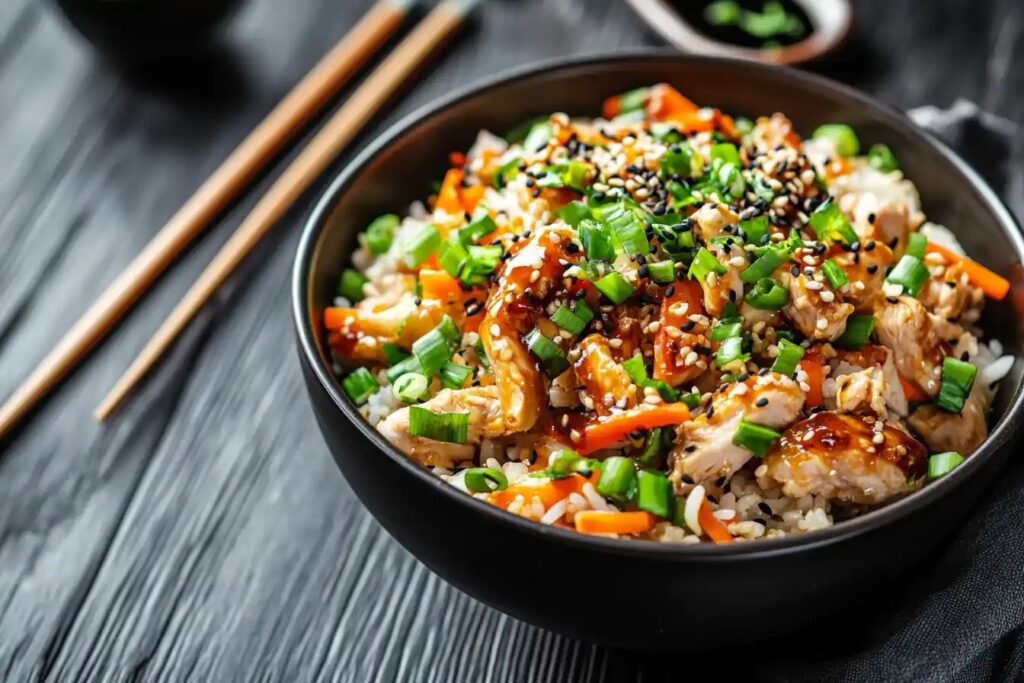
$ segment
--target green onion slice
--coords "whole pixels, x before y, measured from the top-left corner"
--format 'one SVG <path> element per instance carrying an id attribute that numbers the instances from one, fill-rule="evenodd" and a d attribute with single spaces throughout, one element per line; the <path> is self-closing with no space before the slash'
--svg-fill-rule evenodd
<path id="1" fill-rule="evenodd" d="M 619 202 L 596 210 L 599 220 L 610 229 L 617 239 L 623 251 L 628 254 L 646 254 L 649 250 L 649 243 L 645 233 L 645 225 L 638 212 L 623 202 Z"/>
<path id="2" fill-rule="evenodd" d="M 599 291 L 615 304 L 620 304 L 627 299 L 633 294 L 634 290 L 633 286 L 619 273 L 613 271 L 596 281 L 594 285 Z"/>
<path id="3" fill-rule="evenodd" d="M 743 351 L 743 337 L 731 337 L 722 341 L 718 349 L 715 353 L 715 361 L 717 366 L 721 368 L 739 362 L 746 362 L 751 356 Z"/>
<path id="4" fill-rule="evenodd" d="M 544 120 L 536 123 L 531 127 L 522 144 L 523 148 L 528 152 L 537 152 L 545 147 L 552 136 L 553 132 L 550 124 L 548 120 Z"/>
<path id="5" fill-rule="evenodd" d="M 663 400 L 667 402 L 674 402 L 678 401 L 678 392 L 674 389 L 664 380 L 656 380 L 649 377 L 641 354 L 638 353 L 621 364 L 633 382 L 642 387 L 651 387 L 656 389 Z"/>
<path id="6" fill-rule="evenodd" d="M 586 255 L 588 259 L 598 261 L 610 261 L 615 259 L 615 250 L 613 234 L 609 227 L 592 219 L 584 218 L 579 224 L 578 229 L 580 238 Z"/>
<path id="7" fill-rule="evenodd" d="M 711 341 L 722 341 L 729 338 L 741 336 L 743 331 L 742 325 L 742 321 L 737 319 L 722 319 L 713 327 L 710 338 Z"/>
<path id="8" fill-rule="evenodd" d="M 919 259 L 908 254 L 904 254 L 886 278 L 886 282 L 902 285 L 904 293 L 910 296 L 916 296 L 930 276 L 928 269 Z"/>
<path id="9" fill-rule="evenodd" d="M 849 281 L 847 274 L 837 262 L 833 259 L 828 259 L 821 267 L 822 271 L 833 288 L 837 289 L 847 284 Z"/>
<path id="10" fill-rule="evenodd" d="M 936 402 L 938 408 L 951 413 L 960 413 L 970 393 L 977 374 L 977 368 L 970 363 L 948 356 L 943 359 L 941 386 Z"/>
<path id="11" fill-rule="evenodd" d="M 805 351 L 802 346 L 784 338 L 780 338 L 777 345 L 778 353 L 771 367 L 771 371 L 786 376 L 793 376 L 797 368 L 799 361 L 803 358 Z"/>
<path id="12" fill-rule="evenodd" d="M 693 154 L 691 147 L 685 143 L 678 143 L 670 146 L 661 159 L 661 167 L 665 174 L 672 175 L 676 175 L 685 177 L 691 174 Z"/>
<path id="13" fill-rule="evenodd" d="M 732 443 L 751 452 L 757 457 L 763 457 L 767 452 L 773 441 L 779 438 L 781 434 L 772 428 L 743 419 L 733 436 Z"/>
<path id="14" fill-rule="evenodd" d="M 675 279 L 675 267 L 674 262 L 670 261 L 662 261 L 648 264 L 648 269 L 651 279 L 660 284 L 671 284 Z"/>
<path id="15" fill-rule="evenodd" d="M 899 163 L 892 151 L 888 146 L 879 143 L 872 146 L 869 151 L 867 159 L 869 165 L 882 172 L 889 173 L 899 169 Z"/>
<path id="16" fill-rule="evenodd" d="M 563 220 L 572 227 L 577 228 L 583 220 L 592 218 L 592 213 L 590 208 L 583 202 L 577 201 L 573 201 L 563 207 L 557 212 L 557 216 Z"/>
<path id="17" fill-rule="evenodd" d="M 641 452 L 637 459 L 638 464 L 644 467 L 659 469 L 664 466 L 665 455 L 671 446 L 674 436 L 674 430 L 668 427 L 658 427 L 649 431 L 646 438 Z"/>
<path id="18" fill-rule="evenodd" d="M 392 385 L 402 376 L 410 372 L 421 373 L 421 367 L 418 359 L 413 355 L 410 356 L 392 365 L 386 372 L 387 379 Z"/>
<path id="19" fill-rule="evenodd" d="M 778 268 L 788 262 L 791 256 L 789 249 L 780 245 L 772 245 L 763 252 L 757 259 L 741 272 L 740 277 L 742 281 L 748 284 L 753 284 L 770 277 Z"/>
<path id="20" fill-rule="evenodd" d="M 580 301 L 575 303 L 572 308 L 566 305 L 561 305 L 551 317 L 551 321 L 561 328 L 564 329 L 574 335 L 579 335 L 594 316 L 593 312 L 585 302 Z"/>
<path id="21" fill-rule="evenodd" d="M 525 338 L 525 342 L 530 352 L 536 356 L 540 362 L 541 367 L 549 378 L 553 379 L 567 370 L 570 365 L 562 349 L 551 340 L 541 333 L 540 329 L 534 328 Z"/>
<path id="22" fill-rule="evenodd" d="M 392 391 L 395 396 L 406 403 L 415 403 L 423 399 L 427 395 L 429 388 L 429 380 L 423 375 L 417 372 L 409 372 L 398 377 L 392 385 Z"/>
<path id="23" fill-rule="evenodd" d="M 762 241 L 763 237 L 769 234 L 769 221 L 767 216 L 762 215 L 746 220 L 740 221 L 739 226 L 743 233 L 748 244 L 758 244 Z"/>
<path id="24" fill-rule="evenodd" d="M 833 142 L 836 152 L 843 157 L 852 157 L 857 155 L 860 150 L 860 142 L 854 130 L 849 126 L 845 124 L 826 124 L 818 127 L 811 136 L 816 139 L 828 139 Z"/>
<path id="25" fill-rule="evenodd" d="M 467 490 L 473 493 L 486 493 L 503 490 L 508 487 L 508 480 L 502 471 L 498 469 L 485 467 L 469 468 L 464 471 L 463 480 Z"/>
<path id="26" fill-rule="evenodd" d="M 382 350 L 386 358 L 388 366 L 393 366 L 410 357 L 410 354 L 398 346 L 397 344 L 389 342 L 384 342 L 382 345 Z"/>
<path id="27" fill-rule="evenodd" d="M 818 239 L 823 241 L 827 240 L 851 245 L 859 239 L 849 222 L 833 199 L 830 197 L 825 201 L 810 215 L 810 225 Z"/>
<path id="28" fill-rule="evenodd" d="M 467 442 L 468 436 L 469 413 L 436 413 L 420 406 L 409 406 L 409 434 L 431 440 L 462 444 Z"/>
<path id="29" fill-rule="evenodd" d="M 909 235 L 905 253 L 922 261 L 925 256 L 928 239 L 923 233 L 912 233 Z"/>
<path id="30" fill-rule="evenodd" d="M 351 268 L 346 268 L 341 275 L 338 285 L 337 291 L 338 295 L 348 299 L 354 303 L 362 300 L 365 296 L 363 290 L 363 286 L 370 280 L 361 273 Z"/>
<path id="31" fill-rule="evenodd" d="M 395 231 L 401 220 L 396 214 L 386 214 L 375 219 L 366 229 L 364 237 L 367 248 L 375 255 L 379 255 L 388 251 L 393 241 Z"/>
<path id="32" fill-rule="evenodd" d="M 672 497 L 671 485 L 667 477 L 663 473 L 646 470 L 640 470 L 637 476 L 637 507 L 659 517 L 668 517 L 670 513 L 670 505 Z"/>
<path id="33" fill-rule="evenodd" d="M 721 275 L 726 274 L 727 270 L 726 266 L 720 262 L 712 253 L 702 246 L 694 257 L 688 271 L 688 277 L 699 282 L 705 282 L 708 275 L 714 273 Z"/>
<path id="34" fill-rule="evenodd" d="M 417 267 L 439 249 L 441 245 L 441 237 L 437 227 L 432 224 L 425 224 L 413 230 L 401 240 L 400 249 L 403 260 L 408 267 L 413 268 Z"/>
<path id="35" fill-rule="evenodd" d="M 450 389 L 460 389 L 464 387 L 466 382 L 473 373 L 472 368 L 462 365 L 449 362 L 440 370 L 440 380 L 443 387 Z"/>
<path id="36" fill-rule="evenodd" d="M 932 455 L 928 461 L 927 481 L 933 481 L 947 474 L 961 464 L 966 459 L 957 452 L 945 452 Z"/>
<path id="37" fill-rule="evenodd" d="M 877 323 L 875 316 L 871 315 L 851 315 L 846 322 L 846 327 L 842 335 L 836 340 L 835 345 L 841 348 L 849 350 L 857 350 L 863 347 L 868 341 Z"/>
<path id="38" fill-rule="evenodd" d="M 564 448 L 554 453 L 550 458 L 546 473 L 550 478 L 557 479 L 570 476 L 576 473 L 582 461 L 581 457 L 574 451 L 568 448 Z"/>
<path id="39" fill-rule="evenodd" d="M 503 189 L 509 181 L 515 178 L 518 173 L 518 167 L 521 162 L 520 157 L 515 157 L 504 163 L 497 169 L 492 177 L 492 183 L 495 188 L 499 190 Z"/>
<path id="40" fill-rule="evenodd" d="M 369 397 L 377 391 L 380 386 L 374 376 L 365 367 L 360 367 L 345 377 L 342 381 L 343 388 L 347 396 L 357 405 L 361 405 L 367 401 Z"/>
<path id="41" fill-rule="evenodd" d="M 617 456 L 612 456 L 603 461 L 601 473 L 596 486 L 597 492 L 607 499 L 622 503 L 627 502 L 635 497 L 636 491 L 636 474 L 633 462 L 628 458 Z"/>
<path id="42" fill-rule="evenodd" d="M 785 306 L 789 300 L 788 290 L 774 280 L 766 277 L 757 281 L 754 286 L 746 295 L 746 301 L 755 308 L 763 310 L 778 310 Z"/>

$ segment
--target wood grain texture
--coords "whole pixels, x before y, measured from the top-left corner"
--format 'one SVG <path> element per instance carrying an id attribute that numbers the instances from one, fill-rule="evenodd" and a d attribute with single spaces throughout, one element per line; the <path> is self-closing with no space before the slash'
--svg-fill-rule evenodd
<path id="1" fill-rule="evenodd" d="M 612 651 L 561 637 L 510 619 L 458 593 L 419 564 L 374 523 L 337 472 L 316 430 L 295 362 L 287 288 L 298 229 L 311 207 L 314 191 L 291 211 L 200 316 L 129 407 L 105 428 L 93 424 L 90 410 L 268 185 L 264 177 L 140 304 L 116 333 L 4 444 L 0 456 L 0 680 L 515 681 L 679 681 L 681 659 Z M 98 61 L 46 3 L 7 0 L 0 5 L 0 315 L 0 392 L 7 394 L 66 328 L 268 110 L 364 12 L 369 2 L 250 0 L 233 22 L 219 59 L 193 72 L 167 72 L 143 82 Z M 928 12 L 915 0 L 860 0 L 854 37 L 848 49 L 817 68 L 903 107 L 967 97 L 1015 121 L 1024 122 L 1024 5 L 1014 0 L 932 3 L 943 11 Z M 491 0 L 468 32 L 363 139 L 454 86 L 536 59 L 657 43 L 622 3 L 607 0 Z M 1024 214 L 1024 143 L 1018 140 L 1007 198 L 1018 215 Z M 511 558 L 507 580 L 524 581 Z M 730 672 L 743 672 L 739 659 L 729 659 Z"/>

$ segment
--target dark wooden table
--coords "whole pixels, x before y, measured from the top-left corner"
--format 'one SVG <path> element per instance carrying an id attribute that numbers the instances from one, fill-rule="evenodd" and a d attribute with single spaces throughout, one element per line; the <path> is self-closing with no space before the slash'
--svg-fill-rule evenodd
<path id="1" fill-rule="evenodd" d="M 108 426 L 94 424 L 91 410 L 233 228 L 259 191 L 256 187 L 140 302 L 132 316 L 0 450 L 0 680 L 396 680 L 621 681 L 685 676 L 687 658 L 644 658 L 569 640 L 510 619 L 460 594 L 425 569 L 383 532 L 356 500 L 327 454 L 304 396 L 293 347 L 287 289 L 298 229 L 313 201 L 312 194 L 294 209 L 190 330 L 138 396 Z M 214 63 L 145 80 L 127 77 L 98 59 L 45 1 L 3 0 L 0 13 L 0 392 L 5 396 L 235 144 L 365 9 L 369 2 L 250 0 L 230 26 L 227 46 Z M 901 107 L 969 98 L 1009 119 L 1024 121 L 1024 4 L 1018 0 L 974 1 L 861 0 L 851 46 L 818 68 Z M 588 0 L 488 0 L 479 21 L 369 134 L 453 87 L 534 59 L 658 43 L 622 3 Z M 1019 216 L 1024 212 L 1024 183 L 1017 173 L 1008 199 Z"/>

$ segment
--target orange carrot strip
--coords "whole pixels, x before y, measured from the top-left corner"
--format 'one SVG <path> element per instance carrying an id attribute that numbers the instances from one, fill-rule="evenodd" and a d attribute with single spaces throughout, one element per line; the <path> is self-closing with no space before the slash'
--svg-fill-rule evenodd
<path id="1" fill-rule="evenodd" d="M 461 167 L 465 166 L 467 160 L 465 155 L 458 151 L 454 151 L 449 154 L 449 162 L 451 166 L 456 167 Z"/>
<path id="2" fill-rule="evenodd" d="M 461 204 L 464 211 L 472 213 L 483 196 L 485 191 L 484 185 L 473 185 L 463 189 L 461 193 Z"/>
<path id="3" fill-rule="evenodd" d="M 732 543 L 734 539 L 725 526 L 712 512 L 705 497 L 698 511 L 698 521 L 703 531 L 716 543 Z"/>
<path id="4" fill-rule="evenodd" d="M 576 530 L 581 533 L 602 534 L 621 534 L 640 533 L 648 531 L 654 526 L 655 520 L 654 516 L 647 512 L 642 511 L 628 512 L 602 511 L 587 510 L 576 513 L 574 519 Z"/>
<path id="5" fill-rule="evenodd" d="M 353 308 L 327 307 L 324 312 L 324 325 L 329 330 L 340 330 L 345 324 L 346 320 L 351 319 L 357 322 L 358 318 L 358 310 Z"/>
<path id="6" fill-rule="evenodd" d="M 649 116 L 657 120 L 664 120 L 681 115 L 690 114 L 699 111 L 699 107 L 668 84 L 661 83 L 652 87 L 647 100 L 646 109 Z"/>
<path id="7" fill-rule="evenodd" d="M 460 214 L 463 210 L 459 191 L 464 175 L 463 170 L 456 168 L 452 168 L 446 173 L 437 197 L 436 207 L 452 214 Z"/>
<path id="8" fill-rule="evenodd" d="M 448 302 L 450 298 L 460 296 L 461 289 L 457 280 L 446 272 L 442 270 L 423 269 L 419 273 L 419 280 L 424 298 Z"/>
<path id="9" fill-rule="evenodd" d="M 799 364 L 808 377 L 809 390 L 806 397 L 806 403 L 809 407 L 823 404 L 823 396 L 822 389 L 824 377 L 824 372 L 823 365 L 818 358 L 803 358 Z"/>
<path id="10" fill-rule="evenodd" d="M 589 479 L 577 474 L 566 478 L 548 481 L 540 485 L 518 484 L 491 495 L 491 502 L 498 507 L 506 508 L 521 494 L 528 504 L 534 496 L 538 497 L 546 508 L 567 497 L 572 493 L 580 493 L 584 484 L 590 481 L 595 483 L 600 473 L 594 472 Z"/>
<path id="11" fill-rule="evenodd" d="M 612 416 L 605 421 L 592 424 L 585 428 L 583 442 L 577 450 L 582 455 L 589 454 L 621 441 L 632 431 L 679 424 L 690 419 L 690 411 L 684 403 L 672 403 L 659 405 L 643 404 L 627 411 Z"/>
<path id="12" fill-rule="evenodd" d="M 981 289 L 986 295 L 995 300 L 1003 300 L 1010 288 L 1010 282 L 973 260 L 962 256 L 942 246 L 929 241 L 926 247 L 927 252 L 941 254 L 950 264 L 959 263 L 972 283 Z"/>
<path id="13" fill-rule="evenodd" d="M 906 398 L 908 402 L 926 401 L 929 397 L 917 385 L 906 378 L 902 374 L 897 372 L 898 378 Z"/>

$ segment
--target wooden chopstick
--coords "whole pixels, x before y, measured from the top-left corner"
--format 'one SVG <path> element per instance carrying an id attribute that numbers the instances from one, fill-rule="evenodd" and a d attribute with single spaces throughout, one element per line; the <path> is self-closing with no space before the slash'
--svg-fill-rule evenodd
<path id="1" fill-rule="evenodd" d="M 317 178 L 403 83 L 460 25 L 473 3 L 466 0 L 445 0 L 424 19 L 366 79 L 314 137 L 260 200 L 104 399 L 94 414 L 98 421 L 104 420 L 159 359 L 198 311 L 281 216 Z"/>
<path id="2" fill-rule="evenodd" d="M 344 37 L 293 89 L 242 142 L 90 307 L 0 408 L 0 438 L 26 414 L 98 343 L 104 338 L 135 302 L 182 251 L 267 163 L 292 135 L 306 123 L 326 102 L 393 33 L 401 24 L 413 0 L 379 0 Z"/>

